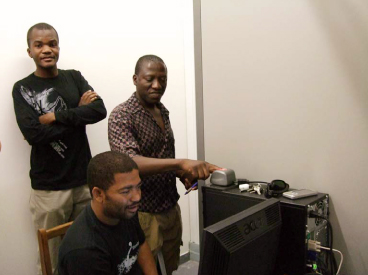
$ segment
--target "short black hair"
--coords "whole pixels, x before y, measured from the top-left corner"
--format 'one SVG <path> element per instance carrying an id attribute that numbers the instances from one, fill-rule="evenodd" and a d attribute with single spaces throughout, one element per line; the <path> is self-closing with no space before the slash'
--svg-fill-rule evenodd
<path id="1" fill-rule="evenodd" d="M 27 33 L 27 44 L 29 48 L 30 46 L 30 36 L 33 29 L 44 30 L 54 30 L 57 36 L 57 38 L 59 43 L 59 37 L 57 32 L 55 28 L 52 26 L 46 23 L 38 23 L 30 27 L 30 28 Z"/>
<path id="2" fill-rule="evenodd" d="M 107 191 L 111 185 L 113 185 L 115 179 L 114 178 L 115 174 L 120 173 L 128 173 L 138 168 L 137 164 L 127 155 L 123 153 L 116 152 L 110 151 L 98 154 L 91 159 L 88 166 L 87 171 L 87 181 L 91 194 L 93 188 L 97 187 L 105 191 Z"/>
<path id="3" fill-rule="evenodd" d="M 166 66 L 166 65 L 163 60 L 159 57 L 155 55 L 145 55 L 141 57 L 140 57 L 137 62 L 135 68 L 135 75 L 138 75 L 142 66 L 143 63 L 148 62 L 152 62 L 161 63 Z"/>

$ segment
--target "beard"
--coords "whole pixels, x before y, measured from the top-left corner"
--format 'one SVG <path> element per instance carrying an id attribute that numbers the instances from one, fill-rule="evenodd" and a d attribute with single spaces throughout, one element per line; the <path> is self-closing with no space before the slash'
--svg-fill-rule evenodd
<path id="1" fill-rule="evenodd" d="M 107 217 L 114 219 L 119 219 L 119 220 L 132 218 L 136 213 L 131 213 L 133 212 L 128 211 L 129 207 L 133 207 L 139 205 L 139 202 L 134 203 L 130 205 L 119 203 L 113 200 L 108 196 L 106 194 L 106 202 L 103 210 L 103 214 Z"/>

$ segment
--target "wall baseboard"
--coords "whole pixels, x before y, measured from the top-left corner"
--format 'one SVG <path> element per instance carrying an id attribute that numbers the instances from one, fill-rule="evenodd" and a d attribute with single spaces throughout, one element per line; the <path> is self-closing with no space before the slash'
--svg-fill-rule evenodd
<path id="1" fill-rule="evenodd" d="M 200 258 L 200 248 L 199 244 L 192 242 L 190 244 L 189 242 L 190 258 L 190 259 L 195 261 L 199 262 Z"/>
<path id="2" fill-rule="evenodd" d="M 190 259 L 190 252 L 187 252 L 181 255 L 180 256 L 179 265 L 183 264 L 184 263 L 189 261 Z"/>
<path id="3" fill-rule="evenodd" d="M 190 260 L 197 261 L 198 263 L 200 258 L 199 251 L 199 244 L 191 242 L 190 244 L 189 242 L 189 252 L 185 253 L 180 256 L 180 264 L 182 264 Z"/>

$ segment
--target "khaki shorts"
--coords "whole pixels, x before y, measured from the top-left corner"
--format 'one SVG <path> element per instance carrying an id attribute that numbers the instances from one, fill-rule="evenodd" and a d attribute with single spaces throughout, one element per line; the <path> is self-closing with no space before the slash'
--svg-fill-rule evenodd
<path id="1" fill-rule="evenodd" d="M 182 243 L 182 224 L 180 207 L 177 203 L 174 207 L 165 212 L 159 213 L 155 213 L 139 212 L 138 215 L 140 224 L 145 234 L 146 240 L 154 256 L 157 257 L 157 253 L 161 250 L 163 255 L 167 274 L 169 275 L 178 268 L 180 257 L 180 246 Z"/>
<path id="2" fill-rule="evenodd" d="M 79 214 L 91 200 L 88 184 L 70 189 L 57 191 L 31 190 L 30 201 L 30 208 L 36 232 L 38 229 L 43 228 L 48 229 L 75 219 Z M 55 238 L 49 241 L 50 254 L 54 274 L 57 266 L 58 250 L 61 242 L 61 238 Z M 41 275 L 41 265 L 38 257 L 37 270 L 38 274 Z"/>

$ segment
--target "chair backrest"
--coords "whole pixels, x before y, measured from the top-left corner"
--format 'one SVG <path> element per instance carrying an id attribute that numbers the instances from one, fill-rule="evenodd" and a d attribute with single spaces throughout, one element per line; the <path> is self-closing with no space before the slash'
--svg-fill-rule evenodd
<path id="1" fill-rule="evenodd" d="M 51 263 L 50 252 L 48 243 L 49 239 L 51 239 L 57 237 L 61 237 L 61 240 L 62 239 L 66 232 L 73 222 L 72 221 L 61 225 L 59 225 L 50 229 L 39 229 L 38 232 L 38 239 L 40 255 L 40 261 L 43 275 L 52 275 L 52 267 Z"/>

